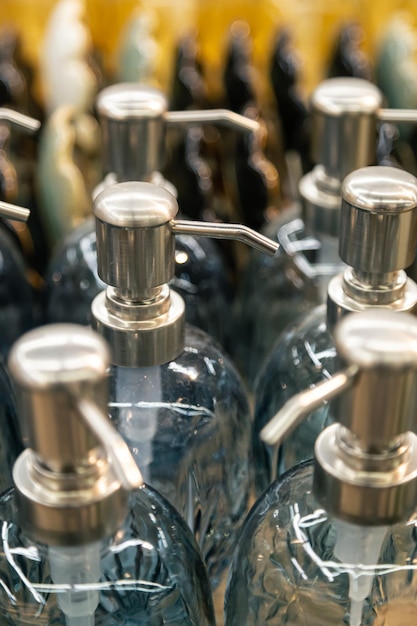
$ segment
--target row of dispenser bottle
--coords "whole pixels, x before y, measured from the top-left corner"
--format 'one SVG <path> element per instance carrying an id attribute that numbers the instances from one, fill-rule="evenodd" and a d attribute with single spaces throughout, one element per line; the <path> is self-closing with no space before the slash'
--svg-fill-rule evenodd
<path id="1" fill-rule="evenodd" d="M 227 624 L 296 623 L 302 615 L 305 623 L 392 623 L 394 613 L 411 624 L 413 577 L 414 437 L 406 431 L 414 429 L 415 321 L 400 311 L 414 311 L 417 288 L 402 270 L 414 261 L 417 179 L 400 169 L 381 167 L 356 168 L 373 161 L 377 119 L 398 119 L 402 115 L 384 110 L 378 89 L 363 80 L 335 80 L 321 84 L 312 101 L 316 167 L 299 185 L 305 201 L 305 220 L 328 229 L 330 236 L 294 242 L 307 223 L 285 224 L 271 240 L 241 225 L 200 223 L 177 219 L 178 206 L 170 186 L 159 172 L 166 125 L 220 121 L 256 133 L 258 123 L 226 112 L 168 112 L 165 96 L 154 90 L 125 84 L 103 91 L 98 102 L 110 175 L 94 193 L 94 221 L 86 221 L 60 248 L 65 261 L 50 272 L 56 287 L 67 269 L 70 298 L 61 310 L 71 318 L 74 299 L 81 304 L 81 322 L 89 322 L 108 342 L 111 354 L 94 332 L 74 326 L 48 325 L 25 336 L 13 347 L 8 364 L 20 399 L 17 414 L 5 370 L 5 430 L 16 448 L 4 446 L 5 487 L 9 486 L 11 464 L 24 442 L 27 449 L 17 460 L 13 474 L 14 488 L 2 494 L 3 610 L 7 623 L 116 624 L 138 623 L 207 624 L 214 622 L 209 586 L 216 588 L 238 542 L 229 575 L 225 614 Z M 272 261 L 292 266 L 278 275 L 284 281 L 306 272 L 316 294 L 310 303 L 321 302 L 328 287 L 327 321 L 323 306 L 281 335 L 261 373 L 255 391 L 255 422 L 251 422 L 248 398 L 235 367 L 206 333 L 184 324 L 188 305 L 171 286 L 176 264 L 193 254 L 201 261 L 196 235 L 242 239 L 269 253 L 279 252 Z M 333 418 L 343 423 L 326 429 L 318 440 L 314 473 L 311 463 L 293 470 L 264 491 L 238 534 L 250 497 L 250 472 L 255 471 L 260 495 L 278 474 L 313 455 L 314 438 Z M 285 428 L 261 430 L 290 397 L 294 397 L 284 421 L 299 430 L 282 444 Z M 339 392 L 347 394 L 333 414 L 321 403 Z M 301 311 L 298 305 L 285 312 L 288 290 L 282 291 L 285 324 Z M 319 250 L 321 266 L 314 266 L 300 252 Z M 348 369 L 336 374 L 336 352 L 347 362 Z M 300 398 L 293 394 L 313 384 L 313 392 Z M 300 426 L 299 414 L 317 411 Z M 310 304 L 296 281 L 299 301 Z M 339 244 L 336 238 L 338 221 L 342 224 Z M 122 439 L 109 425 L 107 412 Z M 355 313 L 338 325 L 345 312 Z M 259 297 L 269 307 L 274 300 Z M 396 316 L 379 311 L 392 308 Z"/>
<path id="2" fill-rule="evenodd" d="M 16 459 L 13 472 L 14 487 L 1 495 L 2 541 L 2 610 L 9 623 L 60 623 L 69 625 L 124 624 L 145 618 L 151 623 L 214 623 L 209 584 L 195 539 L 211 542 L 211 558 L 219 554 L 216 533 L 225 504 L 213 482 L 210 487 L 213 504 L 204 499 L 204 481 L 214 477 L 227 447 L 229 412 L 216 418 L 195 401 L 195 406 L 161 401 L 160 389 L 169 390 L 169 370 L 199 374 L 187 358 L 195 359 L 199 350 L 190 348 L 161 368 L 144 366 L 145 393 L 136 385 L 141 376 L 138 360 L 154 359 L 156 350 L 166 362 L 177 349 L 177 298 L 153 287 L 154 307 L 163 310 L 161 318 L 171 318 L 169 326 L 150 323 L 131 314 L 143 301 L 131 299 L 128 309 L 123 294 L 141 292 L 131 253 L 127 253 L 126 241 L 172 239 L 177 205 L 171 193 L 147 182 L 119 183 L 102 191 L 95 200 L 99 272 L 102 242 L 123 258 L 129 285 L 121 285 L 115 263 L 103 267 L 111 287 L 95 298 L 92 307 L 95 328 L 111 346 L 91 330 L 74 325 L 48 325 L 25 335 L 13 346 L 8 363 L 18 394 L 18 420 L 27 450 Z M 417 179 L 396 168 L 370 167 L 351 172 L 342 185 L 342 206 L 358 258 L 369 267 L 359 273 L 378 280 L 352 283 L 352 270 L 337 278 L 338 307 L 328 317 L 332 339 L 324 337 L 325 349 L 340 361 L 320 383 L 306 376 L 299 385 L 308 391 L 294 394 L 260 434 L 267 446 L 281 444 L 296 427 L 307 430 L 299 438 L 309 443 L 303 458 L 311 458 L 313 437 L 322 429 L 315 446 L 315 461 L 287 463 L 288 470 L 262 493 L 238 533 L 225 599 L 225 624 L 299 623 L 300 618 L 307 624 L 411 624 L 413 619 L 416 485 L 415 427 L 417 354 L 416 349 L 417 323 L 414 316 L 417 288 L 402 270 L 416 233 Z M 241 468 L 221 480 L 239 510 L 242 485 L 232 484 Z M 129 391 L 135 386 L 135 397 L 121 403 L 113 402 L 127 373 Z M 237 419 L 229 446 L 237 453 L 244 422 Z M 180 502 L 182 494 L 190 508 L 199 499 L 199 513 L 195 519 L 184 513 Z M 322 403 L 337 397 L 329 427 L 319 428 L 329 419 Z M 143 480 L 165 493 L 182 513 L 182 517 Z M 352 300 L 348 285 L 364 296 L 359 306 L 347 306 Z M 188 472 L 183 484 L 170 491 L 177 471 Z M 216 359 L 204 358 L 205 370 L 215 370 Z M 382 246 L 387 253 L 389 267 L 380 268 Z M 363 246 L 364 231 L 379 244 Z M 158 451 L 155 470 L 145 460 Z M 149 430 L 156 411 L 159 419 L 153 434 Z M 223 544 L 220 550 L 226 564 L 230 557 Z M 223 449 L 216 440 L 215 428 L 221 431 Z M 201 534 L 207 522 L 212 525 L 206 538 Z M 236 532 L 230 525 L 222 540 Z M 327 333 L 323 318 L 317 331 Z M 325 418 L 310 414 L 319 407 Z M 142 400 L 151 387 L 151 401 Z M 119 433 L 108 422 L 108 411 Z M 380 281 L 389 273 L 391 281 Z"/>

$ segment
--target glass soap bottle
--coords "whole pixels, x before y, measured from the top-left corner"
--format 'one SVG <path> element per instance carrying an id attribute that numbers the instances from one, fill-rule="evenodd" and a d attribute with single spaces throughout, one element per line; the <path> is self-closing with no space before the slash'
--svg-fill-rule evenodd
<path id="1" fill-rule="evenodd" d="M 239 300 L 237 329 L 248 338 L 245 344 L 238 344 L 236 359 L 248 383 L 252 388 L 261 365 L 280 332 L 298 315 L 305 313 L 324 300 L 329 279 L 342 268 L 337 252 L 338 245 L 340 206 L 340 186 L 344 176 L 351 171 L 374 162 L 376 135 L 376 112 L 382 103 L 382 95 L 376 87 L 364 80 L 349 78 L 324 80 L 313 93 L 310 106 L 311 130 L 311 148 L 313 160 L 317 164 L 312 171 L 302 177 L 298 185 L 301 204 L 294 204 L 268 226 L 265 233 L 279 241 L 281 248 L 275 258 L 266 260 L 253 253 L 246 271 Z"/>
<path id="2" fill-rule="evenodd" d="M 277 245 L 245 226 L 176 220 L 178 205 L 171 193 L 148 182 L 118 183 L 101 192 L 95 200 L 94 212 L 96 220 L 98 272 L 102 280 L 109 286 L 92 301 L 93 326 L 110 342 L 113 356 L 110 378 L 110 415 L 115 426 L 127 442 L 147 482 L 170 500 L 187 521 L 197 538 L 207 565 L 212 585 L 216 586 L 232 550 L 236 532 L 245 514 L 249 495 L 249 465 L 251 418 L 248 401 L 241 379 L 232 364 L 209 335 L 185 322 L 184 300 L 168 286 L 174 271 L 175 237 L 178 233 L 237 239 L 273 253 Z"/>
<path id="3" fill-rule="evenodd" d="M 254 461 L 257 493 L 266 488 L 275 477 L 303 460 L 312 458 L 315 439 L 331 418 L 328 403 L 319 406 L 282 445 L 277 454 L 276 448 L 267 448 L 258 435 L 264 426 L 292 395 L 331 377 L 334 373 L 336 354 L 332 334 L 335 324 L 343 315 L 367 309 L 377 310 L 382 308 L 413 313 L 417 310 L 417 285 L 403 270 L 413 262 L 417 240 L 417 179 L 409 173 L 393 167 L 371 166 L 357 170 L 346 177 L 342 187 L 342 200 L 340 230 L 340 256 L 347 266 L 345 271 L 335 276 L 329 283 L 327 305 L 320 305 L 288 327 L 276 342 L 262 368 L 255 389 L 254 446 Z"/>
<path id="4" fill-rule="evenodd" d="M 106 88 L 99 94 L 96 105 L 102 131 L 102 146 L 104 161 L 104 170 L 109 173 L 97 191 L 116 182 L 133 181 L 151 181 L 175 192 L 172 186 L 161 176 L 166 154 L 166 135 L 169 127 L 199 125 L 203 123 L 223 124 L 248 132 L 257 132 L 258 122 L 225 110 L 189 111 L 168 111 L 168 103 L 164 94 L 158 90 L 137 84 L 125 83 Z M 95 229 L 93 216 L 69 236 L 57 250 L 48 269 L 46 319 L 50 322 L 75 322 L 83 324 L 90 323 L 91 300 L 105 287 L 97 274 Z M 220 255 L 212 241 L 197 241 L 193 236 L 181 236 L 176 239 L 176 278 L 174 288 L 181 293 L 187 303 L 187 320 L 215 335 L 219 340 L 223 340 L 222 321 L 228 314 L 230 303 L 230 286 L 224 283 L 225 268 Z"/>
<path id="5" fill-rule="evenodd" d="M 416 436 L 417 394 L 417 320 L 409 314 L 378 310 L 358 313 L 345 317 L 335 329 L 335 343 L 344 368 L 333 377 L 314 388 L 294 396 L 264 430 L 263 436 L 271 445 L 281 441 L 291 429 L 324 400 L 334 399 L 333 412 L 336 422 L 321 433 L 315 445 L 315 460 L 298 465 L 271 484 L 253 507 L 242 529 L 232 563 L 225 600 L 226 626 L 241 626 L 299 624 L 307 626 L 330 626 L 336 624 L 385 626 L 392 625 L 411 626 L 415 623 L 417 582 L 415 561 L 417 510 L 417 440 Z"/>
<path id="6" fill-rule="evenodd" d="M 326 300 L 329 280 L 342 269 L 338 253 L 338 240 L 340 232 L 340 191 L 344 177 L 354 170 L 376 163 L 377 130 L 378 122 L 392 122 L 400 120 L 413 122 L 417 120 L 416 111 L 382 109 L 383 95 L 376 86 L 362 79 L 345 77 L 325 80 L 314 91 L 310 102 L 311 146 L 312 159 L 316 164 L 312 171 L 302 177 L 299 184 L 300 203 L 291 207 L 265 230 L 265 234 L 278 240 L 282 249 L 274 259 L 268 259 L 254 254 L 245 273 L 238 311 L 237 334 L 247 336 L 247 341 L 239 346 L 236 361 L 248 382 L 252 386 L 262 363 L 278 336 L 295 317 L 305 313 Z"/>
<path id="7" fill-rule="evenodd" d="M 13 470 L 14 486 L 0 496 L 0 515 L 2 531 L 0 550 L 2 581 L 0 592 L 0 622 L 13 626 L 24 624 L 40 624 L 74 626 L 149 624 L 215 625 L 207 576 L 196 544 L 187 526 L 170 505 L 156 492 L 143 484 L 141 475 L 125 443 L 110 424 L 107 413 L 109 350 L 104 340 L 90 329 L 68 324 L 43 326 L 25 335 L 14 346 L 9 357 L 9 367 L 18 391 L 19 415 L 27 449 L 17 459 Z"/>

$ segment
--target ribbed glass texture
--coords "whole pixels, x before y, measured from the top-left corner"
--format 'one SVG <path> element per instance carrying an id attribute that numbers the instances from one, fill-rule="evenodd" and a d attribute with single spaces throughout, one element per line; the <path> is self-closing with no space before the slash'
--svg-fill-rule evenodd
<path id="1" fill-rule="evenodd" d="M 1 529 L 0 552 L 0 623 L 5 626 L 41 625 L 48 626 L 76 624 L 80 626 L 135 626 L 139 624 L 149 626 L 214 626 L 213 608 L 207 576 L 196 544 L 187 526 L 165 499 L 147 486 L 130 494 L 130 509 L 123 525 L 114 535 L 99 544 L 99 574 L 97 582 L 80 582 L 75 590 L 71 585 L 74 581 L 55 583 L 52 578 L 50 552 L 47 546 L 31 541 L 19 528 L 13 488 L 4 492 L 0 499 L 0 521 Z M 92 616 L 68 617 L 63 613 L 61 595 L 72 593 L 72 606 L 82 602 L 88 594 L 96 598 L 97 607 Z"/>
<path id="2" fill-rule="evenodd" d="M 352 540 L 349 563 L 337 557 L 337 544 L 343 541 L 342 526 L 322 508 L 312 493 L 313 463 L 309 461 L 286 473 L 266 490 L 253 507 L 242 529 L 231 567 L 225 601 L 225 626 L 353 626 L 414 626 L 416 622 L 417 602 L 417 511 L 413 512 L 407 519 L 390 527 L 384 532 L 368 526 L 369 533 L 381 533 L 375 555 L 371 563 L 363 565 L 362 554 L 355 560 L 355 539 Z M 369 591 L 363 601 L 358 602 L 351 599 L 354 589 L 367 581 Z"/>
<path id="3" fill-rule="evenodd" d="M 249 462 L 251 435 L 251 422 L 248 400 L 241 380 L 232 364 L 222 353 L 215 342 L 203 331 L 187 325 L 184 351 L 169 363 L 156 367 L 140 368 L 112 367 L 110 374 L 110 415 L 115 426 L 127 442 L 147 482 L 169 499 L 188 522 L 198 541 L 207 565 L 213 588 L 217 585 L 222 572 L 229 561 L 237 532 L 246 512 L 249 494 Z"/>
<path id="4" fill-rule="evenodd" d="M 338 255 L 338 238 L 322 235 L 318 239 L 308 233 L 300 219 L 288 221 L 285 212 L 280 220 L 268 227 L 267 234 L 271 237 L 278 240 L 281 246 L 274 258 L 252 251 L 249 263 L 245 271 L 241 290 L 236 307 L 236 321 L 231 353 L 252 390 L 257 377 L 264 361 L 281 332 L 299 316 L 304 315 L 313 308 L 326 300 L 328 283 L 331 277 L 341 270 L 342 264 Z"/>

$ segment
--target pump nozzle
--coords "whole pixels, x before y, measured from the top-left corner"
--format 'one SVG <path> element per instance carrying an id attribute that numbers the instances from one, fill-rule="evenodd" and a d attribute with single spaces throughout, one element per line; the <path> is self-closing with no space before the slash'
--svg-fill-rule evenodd
<path id="1" fill-rule="evenodd" d="M 3 121 L 9 122 L 15 126 L 28 134 L 32 134 L 38 131 L 41 125 L 40 121 L 12 109 L 1 107 L 0 110 L 0 120 Z"/>
<path id="2" fill-rule="evenodd" d="M 118 181 L 139 180 L 149 180 L 153 172 L 162 170 L 165 161 L 166 147 L 166 133 L 169 126 L 188 126 L 198 124 L 217 124 L 245 132 L 257 132 L 261 128 L 257 121 L 224 109 L 177 111 L 168 111 L 168 100 L 161 91 L 135 83 L 121 83 L 105 88 L 99 95 L 97 101 L 97 109 L 103 133 L 103 149 L 106 171 L 115 173 Z"/>
<path id="3" fill-rule="evenodd" d="M 352 365 L 351 367 L 318 384 L 312 388 L 306 391 L 300 392 L 291 397 L 260 432 L 260 437 L 267 445 L 276 445 L 282 443 L 309 414 L 318 408 L 325 401 L 329 401 L 340 393 L 349 388 L 353 384 L 355 375 L 358 371 L 358 366 Z"/>
<path id="4" fill-rule="evenodd" d="M 0 215 L 5 218 L 10 219 L 21 222 L 26 222 L 30 215 L 30 209 L 25 208 L 2 201 L 0 201 Z"/>
<path id="5" fill-rule="evenodd" d="M 77 410 L 84 421 L 102 444 L 106 451 L 113 465 L 118 478 L 123 486 L 128 491 L 143 486 L 143 481 L 141 473 L 133 458 L 128 446 L 123 439 L 114 428 L 109 420 L 108 415 L 99 409 L 96 404 L 88 400 L 75 397 L 73 401 Z"/>

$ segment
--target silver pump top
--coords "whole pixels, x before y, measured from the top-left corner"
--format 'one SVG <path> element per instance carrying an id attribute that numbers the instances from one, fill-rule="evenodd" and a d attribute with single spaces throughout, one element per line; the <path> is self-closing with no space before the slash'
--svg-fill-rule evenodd
<path id="1" fill-rule="evenodd" d="M 359 313 L 344 318 L 335 329 L 335 345 L 344 369 L 312 389 L 295 395 L 277 414 L 262 431 L 261 438 L 268 443 L 274 444 L 285 439 L 302 420 L 325 401 L 333 399 L 330 410 L 337 423 L 325 429 L 318 437 L 315 447 L 315 463 L 314 486 L 315 495 L 327 510 L 340 518 L 366 525 L 381 525 L 394 523 L 405 518 L 417 503 L 417 437 L 413 432 L 417 427 L 417 319 L 409 314 L 378 310 Z"/>
<path id="2" fill-rule="evenodd" d="M 312 159 L 317 165 L 301 179 L 299 187 L 306 224 L 315 231 L 337 236 L 342 230 L 339 223 L 340 207 L 340 188 L 342 180 L 352 171 L 374 164 L 376 160 L 376 139 L 377 123 L 383 121 L 417 123 L 417 110 L 382 109 L 383 97 L 382 92 L 374 85 L 366 80 L 349 77 L 327 79 L 322 82 L 313 93 L 311 99 L 311 145 Z"/>
<path id="3" fill-rule="evenodd" d="M 174 196 L 164 189 L 146 182 L 124 182 L 105 189 L 94 200 L 94 213 L 96 220 L 98 273 L 101 279 L 110 287 L 95 298 L 92 305 L 93 326 L 110 342 L 114 363 L 124 366 L 150 366 L 168 362 L 180 354 L 184 345 L 184 302 L 180 296 L 167 287 L 175 271 L 175 234 L 197 235 L 241 240 L 269 254 L 274 254 L 279 248 L 277 243 L 245 226 L 238 224 L 219 224 L 175 219 L 178 212 L 178 205 Z"/>
<path id="4" fill-rule="evenodd" d="M 375 152 L 377 116 L 383 101 L 382 92 L 373 84 L 363 79 L 345 77 L 324 80 L 311 95 L 311 149 L 313 161 L 317 164 L 322 165 L 329 177 L 341 181 L 350 171 L 375 163 Z"/>
<path id="5" fill-rule="evenodd" d="M 166 150 L 166 130 L 169 125 L 177 126 L 209 123 L 225 125 L 243 132 L 256 132 L 260 130 L 259 122 L 224 109 L 177 111 L 168 112 L 168 101 L 164 94 L 157 89 L 134 83 L 121 83 L 106 88 L 97 96 L 96 107 L 102 130 L 104 163 L 107 171 L 115 173 L 118 181 L 139 180 L 149 180 L 153 172 L 159 171 L 164 167 Z"/>
<path id="6" fill-rule="evenodd" d="M 125 517 L 127 492 L 142 485 L 142 478 L 128 447 L 112 426 L 107 413 L 108 394 L 107 372 L 110 362 L 109 350 L 104 340 L 93 330 L 71 324 L 59 324 L 45 326 L 27 333 L 14 344 L 10 353 L 8 365 L 17 390 L 19 420 L 26 449 L 16 461 L 13 472 L 21 526 L 35 539 L 53 545 L 80 545 L 114 533 Z"/>
<path id="7" fill-rule="evenodd" d="M 330 79 L 323 81 L 312 94 L 310 105 L 311 133 L 311 152 L 313 161 L 316 165 L 311 172 L 302 177 L 299 186 L 299 190 L 303 206 L 304 217 L 306 224 L 317 232 L 325 233 L 337 237 L 339 233 L 340 201 L 340 184 L 344 177 L 352 171 L 374 163 L 376 158 L 376 143 L 377 115 L 383 100 L 382 92 L 373 84 L 365 80 L 348 77 Z"/>
<path id="8" fill-rule="evenodd" d="M 340 223 L 339 251 L 341 259 L 350 267 L 330 281 L 328 288 L 328 321 L 330 330 L 339 318 L 346 313 L 376 306 L 390 307 L 394 310 L 414 312 L 417 306 L 417 286 L 403 271 L 413 262 L 417 243 L 417 179 L 412 175 L 398 168 L 379 166 L 372 166 L 353 171 L 342 183 L 342 201 Z"/>

